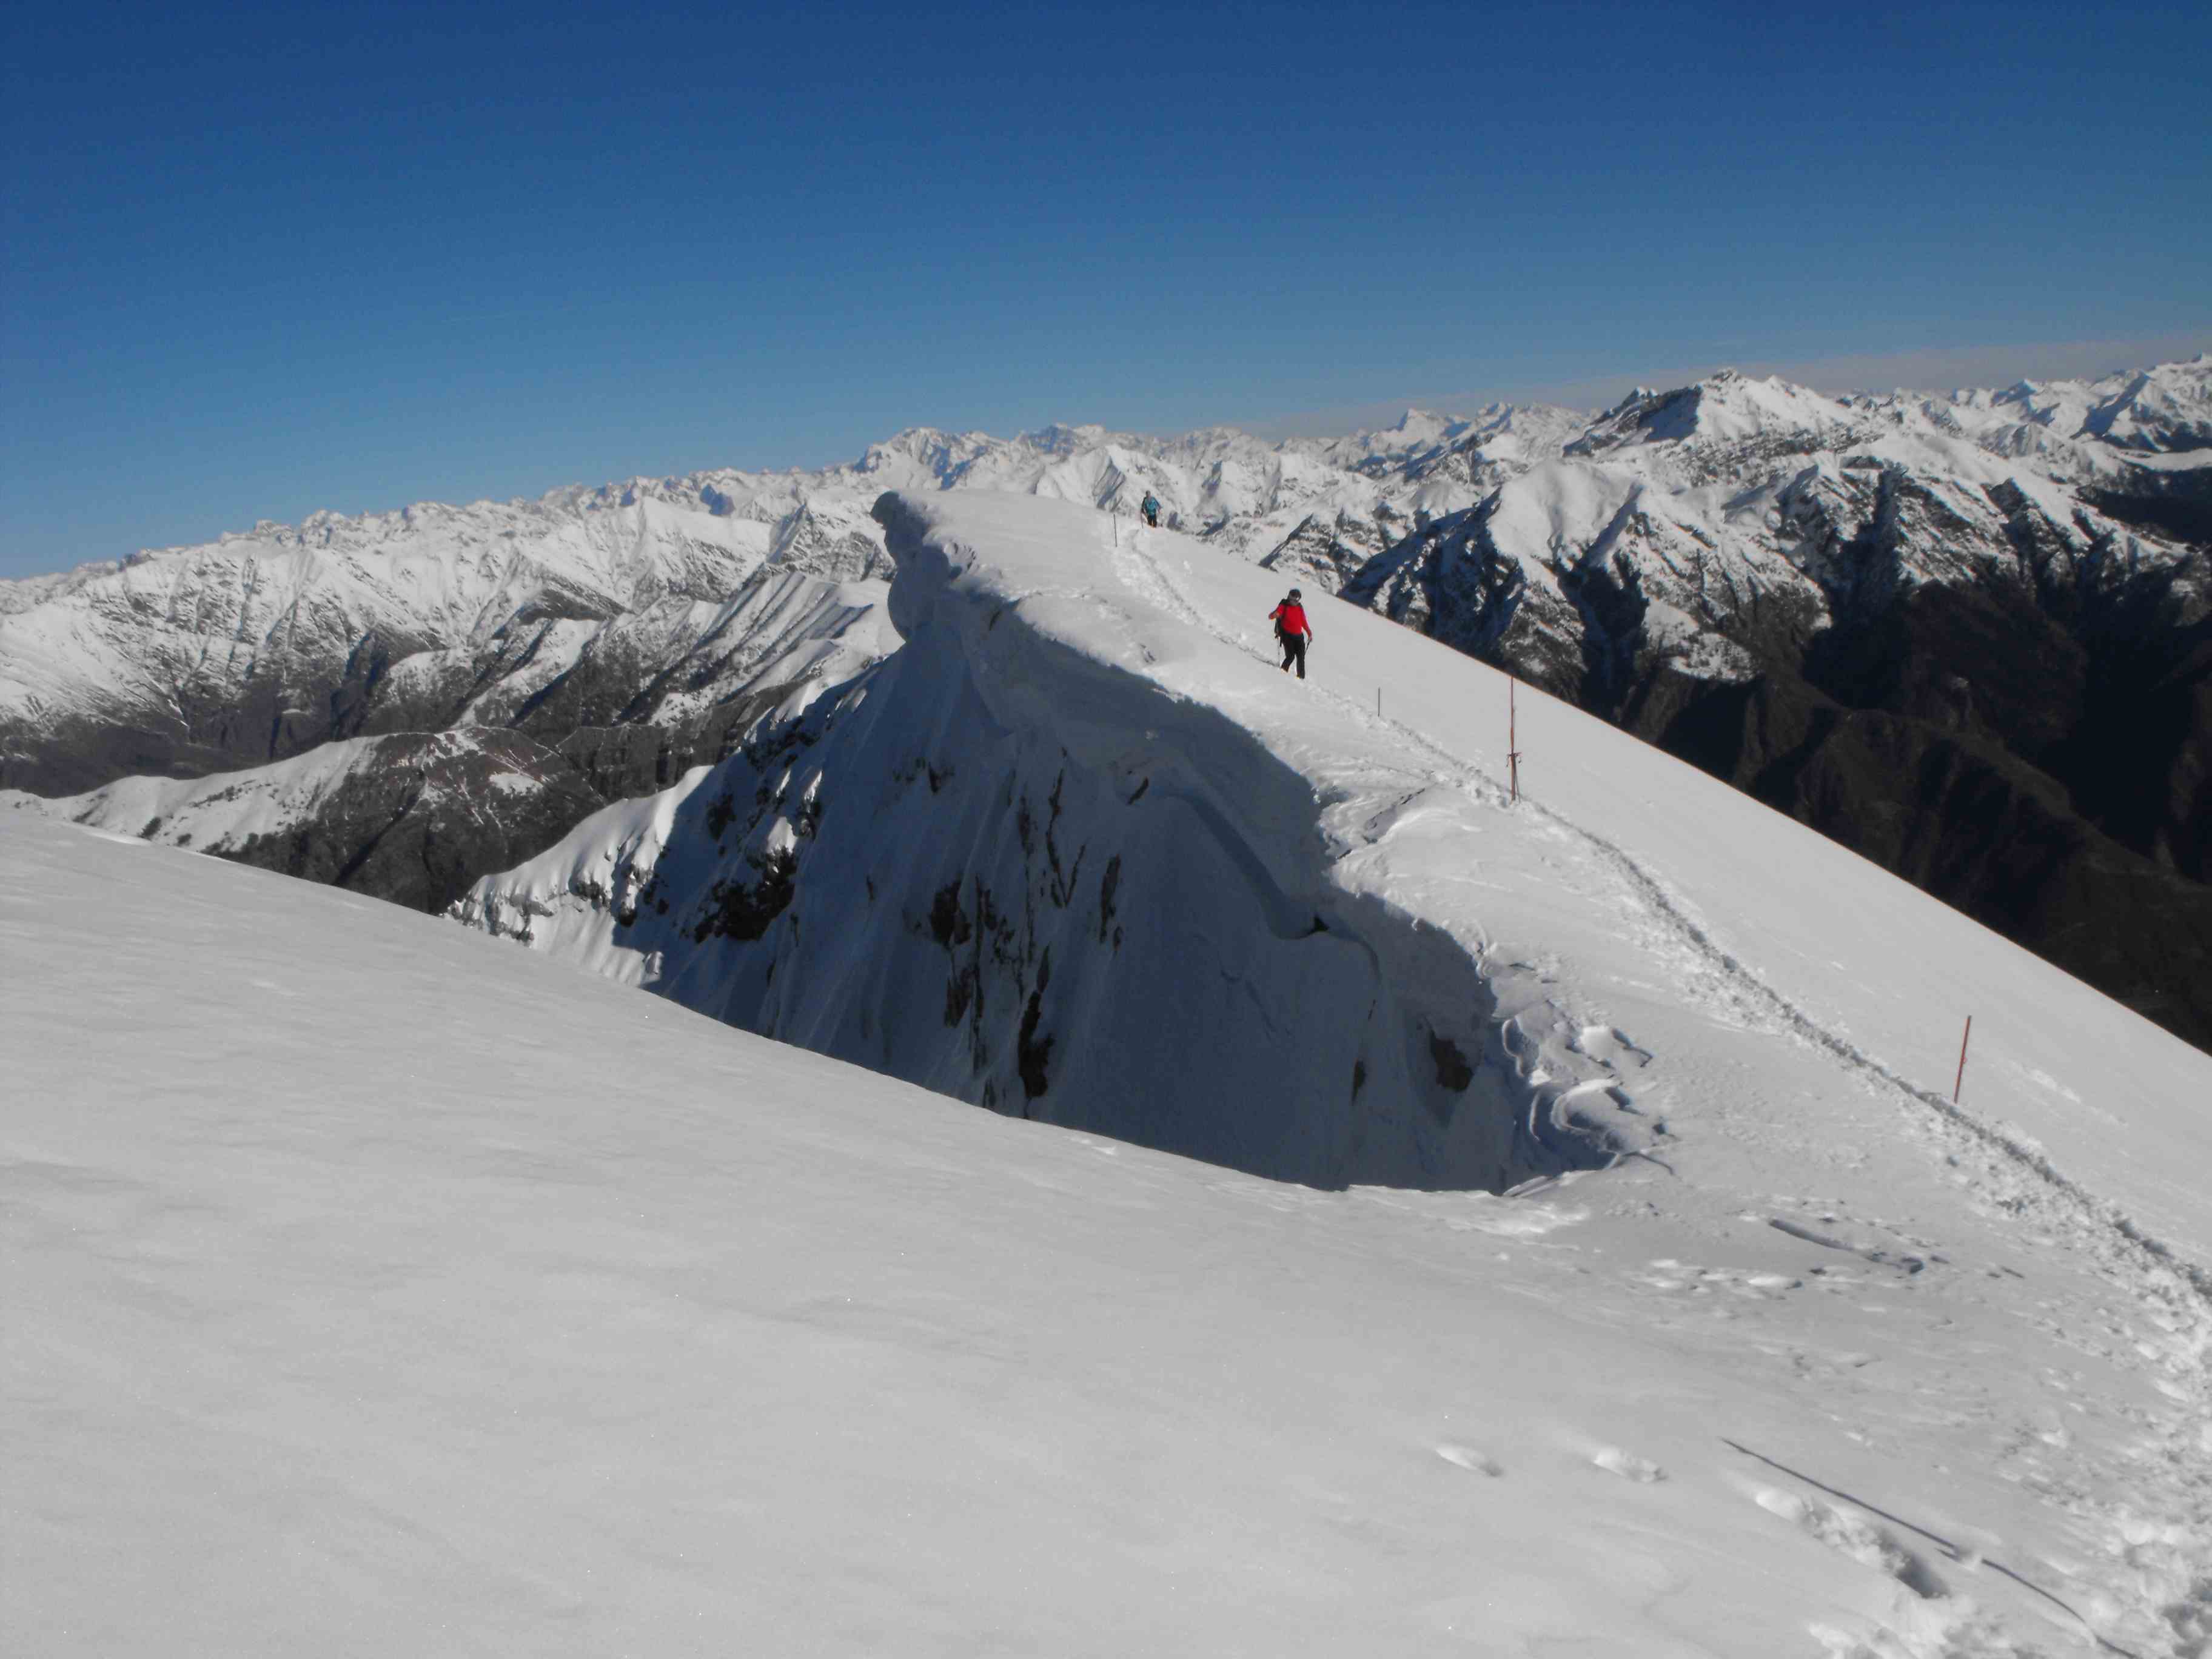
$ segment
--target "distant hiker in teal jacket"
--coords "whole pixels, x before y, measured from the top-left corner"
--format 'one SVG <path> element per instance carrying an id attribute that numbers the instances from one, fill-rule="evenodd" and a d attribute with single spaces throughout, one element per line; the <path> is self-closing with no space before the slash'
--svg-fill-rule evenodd
<path id="1" fill-rule="evenodd" d="M 1141 502 L 1140 510 L 1148 526 L 1158 528 L 1160 504 L 1153 495 L 1147 491 Z"/>

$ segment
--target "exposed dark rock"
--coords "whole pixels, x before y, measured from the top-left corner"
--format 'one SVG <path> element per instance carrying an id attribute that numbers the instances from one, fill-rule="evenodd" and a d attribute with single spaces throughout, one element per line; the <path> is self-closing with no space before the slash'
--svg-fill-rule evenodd
<path id="1" fill-rule="evenodd" d="M 1464 1092 L 1473 1082 L 1474 1070 L 1464 1054 L 1455 1042 L 1439 1033 L 1431 1032 L 1429 1038 L 1429 1046 L 1438 1085 L 1453 1092 Z"/>
<path id="2" fill-rule="evenodd" d="M 2200 545 L 2212 545 L 2212 465 L 2181 471 L 2159 471 L 2133 467 L 2118 483 L 2084 489 L 2083 499 L 2118 521 Z"/>
<path id="3" fill-rule="evenodd" d="M 462 739 L 449 734 L 410 734 L 376 739 L 372 758 L 354 767 L 289 829 L 202 848 L 233 860 L 357 890 L 433 913 L 441 911 L 485 872 L 507 868 L 542 851 L 605 801 L 551 751 L 521 734 L 496 732 Z"/>
<path id="4" fill-rule="evenodd" d="M 750 883 L 718 879 L 710 890 L 707 908 L 692 926 L 691 935 L 696 943 L 715 936 L 748 942 L 763 938 L 770 925 L 789 907 L 793 896 L 797 862 L 788 851 L 766 854 L 757 864 L 757 879 Z"/>

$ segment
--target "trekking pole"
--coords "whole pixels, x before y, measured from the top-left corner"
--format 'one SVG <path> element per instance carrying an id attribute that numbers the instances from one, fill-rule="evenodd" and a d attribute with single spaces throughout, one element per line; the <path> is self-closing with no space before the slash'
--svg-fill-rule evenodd
<path id="1" fill-rule="evenodd" d="M 1509 744 L 1508 752 L 1510 803 L 1517 804 L 1519 798 L 1517 771 L 1520 752 L 1517 749 L 1517 714 L 1516 702 L 1517 679 L 1509 673 Z"/>
<path id="2" fill-rule="evenodd" d="M 1957 1073 L 1954 1081 L 1954 1104 L 1959 1104 L 1963 1080 L 1963 1073 L 1967 1054 L 1967 1047 L 1971 1037 L 1972 1018 L 1970 1014 L 1966 1020 Z"/>

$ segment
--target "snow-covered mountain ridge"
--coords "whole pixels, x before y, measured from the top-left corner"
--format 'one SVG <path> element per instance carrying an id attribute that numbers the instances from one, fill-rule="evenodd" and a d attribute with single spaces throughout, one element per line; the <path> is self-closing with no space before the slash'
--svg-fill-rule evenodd
<path id="1" fill-rule="evenodd" d="M 1334 592 L 1364 562 L 1428 521 L 1475 507 L 1540 523 L 1542 534 L 1489 544 L 1547 593 L 1565 572 L 1628 557 L 1661 600 L 1703 629 L 1726 628 L 1747 592 L 1772 577 L 1821 605 L 1818 554 L 1881 514 L 1872 485 L 1889 473 L 1944 475 L 1938 494 L 1977 545 L 1904 562 L 1908 580 L 1966 574 L 1979 550 L 2007 552 L 2021 515 L 2072 564 L 2109 541 L 2129 568 L 2174 556 L 2165 543 L 2133 538 L 2068 497 L 2061 484 L 2110 483 L 2140 472 L 2141 453 L 2185 453 L 2212 444 L 2212 362 L 2202 358 L 2132 375 L 1938 398 L 1911 394 L 1841 399 L 1728 372 L 1679 392 L 1638 396 L 1594 420 L 1563 410 L 1493 406 L 1469 420 L 1410 411 L 1395 428 L 1341 439 L 1265 441 L 1223 428 L 1162 440 L 1091 427 L 1054 427 L 1012 441 L 915 428 L 840 467 L 757 473 L 730 469 L 551 491 L 539 499 L 309 518 L 0 587 L 0 717 L 9 738 L 7 783 L 30 781 L 24 749 L 47 726 L 85 716 L 180 722 L 190 750 L 195 715 L 309 664 L 349 667 L 333 696 L 374 703 L 371 659 L 398 661 L 424 650 L 481 650 L 547 620 L 603 621 L 679 602 L 720 604 L 766 566 L 843 581 L 881 574 L 881 543 L 865 510 L 883 489 L 1008 489 L 1130 511 L 1147 490 L 1160 497 L 1168 522 Z M 1704 556 L 1685 566 L 1672 547 L 1619 534 L 1623 509 L 1686 536 Z M 313 712 L 278 708 L 263 759 L 298 746 L 284 727 Z M 1757 480 L 1780 459 L 1835 457 Z M 1973 505 L 1973 496 L 2009 490 L 2014 506 Z M 1514 501 L 1494 492 L 1536 469 Z"/>
<path id="2" fill-rule="evenodd" d="M 1701 1253 L 1657 1243 L 1674 1228 L 1749 1227 L 1825 1253 L 1744 1289 L 1785 1301 L 1840 1273 L 1853 1288 L 1818 1311 L 1832 1355 L 1799 1374 L 1813 1396 L 1914 1398 L 1966 1438 L 1943 1450 L 1885 1411 L 1877 1457 L 1913 1442 L 1953 1496 L 1928 1531 L 1954 1541 L 2008 1436 L 1982 1371 L 2051 1379 L 2054 1418 L 2014 1491 L 2084 1553 L 1985 1625 L 1917 1624 L 1956 1595 L 1945 1553 L 1912 1612 L 1832 1653 L 2021 1656 L 2093 1628 L 2136 1653 L 2186 1654 L 2205 1626 L 2197 1577 L 2212 1560 L 2203 1418 L 2212 1222 L 2191 1170 L 2211 1152 L 2212 1060 L 1861 860 L 1586 714 L 1527 690 L 1518 702 L 1525 799 L 1503 788 L 1506 681 L 1496 672 L 1355 611 L 1332 617 L 1333 681 L 1285 679 L 1264 648 L 1272 580 L 1171 532 L 1139 532 L 1067 503 L 935 492 L 884 500 L 900 653 L 663 796 L 607 809 L 522 868 L 478 884 L 459 919 L 721 1018 L 1014 1114 L 1309 1183 L 1498 1188 L 1587 1170 L 1565 1190 L 1622 1209 L 1621 1268 L 1654 1297 L 1720 1293 Z M 1989 1253 L 2034 1237 L 2033 1281 L 2100 1284 L 2103 1311 L 2041 1316 Z M 1975 1329 L 1906 1357 L 1858 1325 L 1937 1304 Z M 1723 1340 L 1717 1311 L 1670 1327 L 1669 1343 Z M 1962 1104 L 1950 1098 L 1960 1024 L 1976 1018 Z M 2052 1340 L 2094 1364 L 2092 1376 L 2027 1357 Z M 2091 1428 L 2092 1400 L 2125 1404 L 2118 1432 Z M 1964 1309 L 2013 1308 L 1994 1328 Z"/>
<path id="3" fill-rule="evenodd" d="M 228 774 L 335 741 L 416 732 L 514 730 L 568 757 L 601 800 L 640 795 L 732 753 L 763 713 L 793 711 L 890 648 L 878 602 L 886 554 L 867 507 L 884 491 L 1012 491 L 1129 513 L 1147 490 L 1212 550 L 1374 609 L 1601 714 L 1851 845 L 2201 1042 L 2212 1041 L 2212 972 L 2198 944 L 2212 925 L 2212 666 L 2197 648 L 2211 592 L 2212 463 L 2204 459 L 2212 362 L 2203 358 L 2118 377 L 1984 392 L 1838 398 L 1724 371 L 1690 387 L 1633 395 L 1602 415 L 1497 406 L 1465 418 L 1413 411 L 1387 431 L 1270 443 L 1223 428 L 1165 439 L 1068 425 L 1014 438 L 910 429 L 842 467 L 766 473 L 729 470 L 555 491 L 537 501 L 312 520 L 0 589 L 0 781 L 52 798 L 137 774 Z M 87 795 L 64 810 L 120 828 L 123 803 Z M 327 836 L 302 797 L 299 833 Z M 162 833 L 205 835 L 174 817 Z"/>
<path id="4" fill-rule="evenodd" d="M 514 876 L 488 878 L 459 907 L 471 921 L 598 961 L 743 1027 L 887 1070 L 944 1092 L 1299 1181 L 1503 1187 L 1647 1147 L 1661 1130 L 1614 1106 L 1615 1057 L 1548 1016 L 1522 975 L 1450 944 L 1347 873 L 1314 831 L 1313 781 L 1271 730 L 1240 730 L 1205 697 L 1161 696 L 1164 665 L 1212 665 L 1224 649 L 1191 621 L 1165 613 L 1141 551 L 1114 546 L 1109 520 L 1087 507 L 982 494 L 886 496 L 878 509 L 901 568 L 890 604 L 906 644 L 895 656 L 722 764 L 654 799 L 609 808 Z M 1323 791 L 1374 805 L 1373 768 L 1340 734 Z M 1213 1085 L 1192 1087 L 1198 1055 Z"/>
<path id="5" fill-rule="evenodd" d="M 1464 1116 L 1519 1121 L 1523 1135 L 1606 1163 L 1663 1141 L 1673 1114 L 1650 1110 L 1650 1054 L 1627 1007 L 1720 1006 L 1897 1087 L 1881 1049 L 1972 987 L 2064 989 L 2074 1024 L 2037 1039 L 2211 1068 L 2198 1054 L 1867 863 L 1571 706 L 1528 692 L 1518 727 L 1532 799 L 1514 805 L 1502 791 L 1504 677 L 1356 611 L 1332 618 L 1337 680 L 1298 682 L 1278 672 L 1263 642 L 1270 580 L 1176 532 L 1139 531 L 1070 503 L 934 492 L 886 495 L 875 508 L 898 567 L 890 607 L 906 643 L 892 658 L 666 793 L 596 813 L 538 860 L 480 884 L 454 914 L 753 1029 L 1006 1109 L 1145 1139 L 1248 1109 L 1279 1137 L 1176 1148 L 1305 1180 L 1473 1185 L 1516 1175 L 1472 1158 L 1393 1152 L 1362 1116 L 1414 1101 L 1444 1131 Z M 1766 963 L 1882 957 L 1881 939 L 1913 940 L 1913 957 L 1827 1009 L 1746 966 Z M 2161 1215 L 2185 1212 L 2179 1188 L 2146 1166 Z M 1285 1127 L 1322 1120 L 1335 1138 L 1302 1143 Z M 1297 1064 L 1270 1076 L 1272 1044 L 1296 1042 Z M 1227 1079 L 1263 1079 L 1245 1109 Z"/>
<path id="6" fill-rule="evenodd" d="M 1226 428 L 1160 439 L 1090 427 L 1054 427 L 1013 440 L 915 428 L 843 466 L 763 473 L 729 469 L 551 491 L 540 499 L 312 517 L 0 587 L 0 716 L 9 738 L 8 783 L 25 781 L 23 746 L 46 724 L 83 715 L 183 720 L 188 747 L 196 706 L 322 658 L 480 647 L 545 619 L 602 621 L 675 601 L 721 603 L 765 565 L 845 581 L 880 574 L 881 542 L 865 511 L 884 489 L 1008 489 L 1130 511 L 1147 490 L 1161 499 L 1168 522 L 1334 591 L 1362 563 L 1428 521 L 1474 507 L 1530 469 L 1553 468 L 1524 489 L 1551 530 L 1537 542 L 1497 544 L 1540 587 L 1559 570 L 1627 555 L 1700 627 L 1727 623 L 1732 596 L 1778 562 L 1819 586 L 1799 550 L 1850 537 L 1875 505 L 1869 491 L 1847 488 L 1890 469 L 1945 475 L 1948 505 L 2008 486 L 2019 505 L 1965 512 L 1980 546 L 2006 549 L 2008 516 L 2026 514 L 2070 556 L 2122 533 L 2062 489 L 2141 480 L 2146 455 L 2183 456 L 2212 444 L 2212 362 L 2202 358 L 2136 374 L 1986 392 L 1841 398 L 1725 372 L 1688 389 L 1635 397 L 1595 419 L 1559 409 L 1492 406 L 1469 420 L 1411 411 L 1393 428 L 1333 440 L 1261 441 Z M 1632 487 L 1639 507 L 1704 546 L 1705 573 L 1672 568 L 1666 547 L 1600 544 Z M 1923 580 L 1960 574 L 1966 553 L 1945 562 L 1906 560 L 1907 574 Z M 2172 556 L 2163 543 L 2122 539 L 2121 557 L 2133 565 Z M 1777 460 L 1820 456 L 1835 461 L 1759 479 Z M 287 750 L 283 723 L 263 747 Z"/>

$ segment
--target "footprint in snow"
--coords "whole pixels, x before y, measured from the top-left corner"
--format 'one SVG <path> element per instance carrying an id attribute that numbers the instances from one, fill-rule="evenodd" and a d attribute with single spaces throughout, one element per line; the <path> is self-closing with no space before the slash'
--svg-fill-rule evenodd
<path id="1" fill-rule="evenodd" d="M 1590 1461 L 1595 1467 L 1641 1484 L 1651 1484 L 1667 1480 L 1666 1471 L 1659 1465 L 1618 1448 L 1604 1447 L 1591 1454 Z"/>
<path id="2" fill-rule="evenodd" d="M 1827 1547 L 1893 1579 L 1923 1599 L 1934 1599 L 1948 1594 L 1944 1584 L 1920 1556 L 1898 1541 L 1891 1533 L 1868 1517 L 1811 1498 L 1760 1486 L 1751 1493 L 1760 1508 L 1796 1526 Z"/>
<path id="3" fill-rule="evenodd" d="M 1618 1069 L 1626 1061 L 1639 1068 L 1650 1064 L 1653 1054 L 1636 1043 L 1620 1028 L 1602 1025 L 1590 1025 L 1583 1027 L 1568 1043 L 1569 1049 Z"/>
<path id="4" fill-rule="evenodd" d="M 1498 1477 L 1504 1474 L 1503 1468 L 1492 1459 L 1470 1448 L 1455 1443 L 1447 1443 L 1436 1447 L 1437 1455 L 1442 1459 L 1460 1468 L 1490 1477 Z"/>

